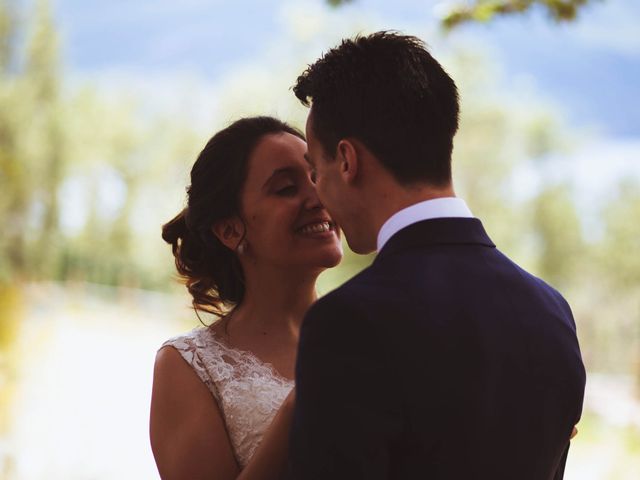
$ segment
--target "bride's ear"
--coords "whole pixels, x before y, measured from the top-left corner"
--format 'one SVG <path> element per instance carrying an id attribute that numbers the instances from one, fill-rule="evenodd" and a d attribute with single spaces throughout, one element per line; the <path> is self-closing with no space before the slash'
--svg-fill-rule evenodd
<path id="1" fill-rule="evenodd" d="M 336 150 L 336 159 L 339 163 L 340 173 L 345 183 L 353 183 L 357 177 L 360 165 L 359 164 L 360 159 L 359 157 L 358 150 L 354 141 L 350 139 L 343 139 L 339 141 Z"/>
<path id="2" fill-rule="evenodd" d="M 232 218 L 221 220 L 215 223 L 212 227 L 212 231 L 221 243 L 231 250 L 235 251 L 242 240 L 244 236 L 244 225 L 240 219 L 236 217 L 232 217 Z"/>

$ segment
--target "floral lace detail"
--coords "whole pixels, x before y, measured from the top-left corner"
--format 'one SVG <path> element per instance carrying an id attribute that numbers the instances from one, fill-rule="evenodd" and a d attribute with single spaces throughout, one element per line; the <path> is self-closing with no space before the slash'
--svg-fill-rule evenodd
<path id="1" fill-rule="evenodd" d="M 170 345 L 175 348 L 191 366 L 215 398 L 224 418 L 235 455 L 241 468 L 245 467 L 257 448 L 265 432 L 282 403 L 293 387 L 294 382 L 279 375 L 271 365 L 263 362 L 250 352 L 232 348 L 217 338 L 211 328 L 199 327 L 190 332 L 167 340 L 162 346 Z"/>

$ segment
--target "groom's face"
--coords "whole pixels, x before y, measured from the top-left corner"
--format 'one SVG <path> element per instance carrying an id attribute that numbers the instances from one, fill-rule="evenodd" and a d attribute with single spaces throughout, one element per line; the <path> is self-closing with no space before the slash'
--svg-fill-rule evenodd
<path id="1" fill-rule="evenodd" d="M 351 250 L 357 253 L 364 254 L 372 252 L 376 245 L 376 232 L 372 230 L 368 217 L 366 205 L 362 201 L 363 197 L 362 186 L 356 187 L 353 181 L 353 169 L 349 170 L 347 159 L 340 154 L 333 156 L 325 151 L 315 132 L 314 125 L 314 117 L 312 108 L 306 123 L 307 151 L 306 157 L 315 174 L 315 184 L 318 197 L 335 222 L 342 230 Z"/>
<path id="2" fill-rule="evenodd" d="M 345 217 L 347 214 L 344 210 L 344 187 L 339 170 L 339 162 L 326 153 L 322 145 L 315 134 L 313 126 L 313 110 L 307 119 L 306 132 L 308 150 L 305 156 L 314 171 L 317 193 L 323 205 L 329 212 L 336 223 L 343 228 Z"/>

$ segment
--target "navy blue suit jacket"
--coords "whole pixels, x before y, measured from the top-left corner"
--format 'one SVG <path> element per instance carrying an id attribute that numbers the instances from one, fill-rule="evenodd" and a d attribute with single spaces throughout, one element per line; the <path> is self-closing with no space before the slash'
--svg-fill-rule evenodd
<path id="1" fill-rule="evenodd" d="M 309 311 L 302 326 L 296 370 L 296 403 L 290 442 L 290 475 L 296 479 L 427 479 L 470 480 L 474 479 L 543 480 L 562 478 L 570 434 L 581 415 L 585 376 L 570 306 L 556 290 L 513 263 L 495 247 L 477 218 L 445 218 L 421 221 L 396 233 L 379 253 L 372 265 L 336 290 L 319 300 Z"/>

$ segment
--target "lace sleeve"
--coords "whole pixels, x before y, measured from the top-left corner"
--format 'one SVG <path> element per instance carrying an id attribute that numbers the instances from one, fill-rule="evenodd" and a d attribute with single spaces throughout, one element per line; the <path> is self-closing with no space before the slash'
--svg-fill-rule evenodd
<path id="1" fill-rule="evenodd" d="M 201 380 L 207 387 L 220 406 L 221 400 L 220 396 L 214 380 L 211 376 L 202 354 L 204 345 L 202 344 L 198 335 L 187 334 L 172 338 L 163 343 L 162 347 L 170 346 L 176 349 L 182 357 L 193 369 Z"/>
<path id="2" fill-rule="evenodd" d="M 294 382 L 279 375 L 271 364 L 263 362 L 250 352 L 233 348 L 218 340 L 212 330 L 200 327 L 188 333 L 168 340 L 162 346 L 173 346 L 194 370 L 203 383 L 207 386 L 222 413 L 235 455 L 241 468 L 244 468 L 257 448 L 265 432 L 285 398 L 294 386 Z"/>

